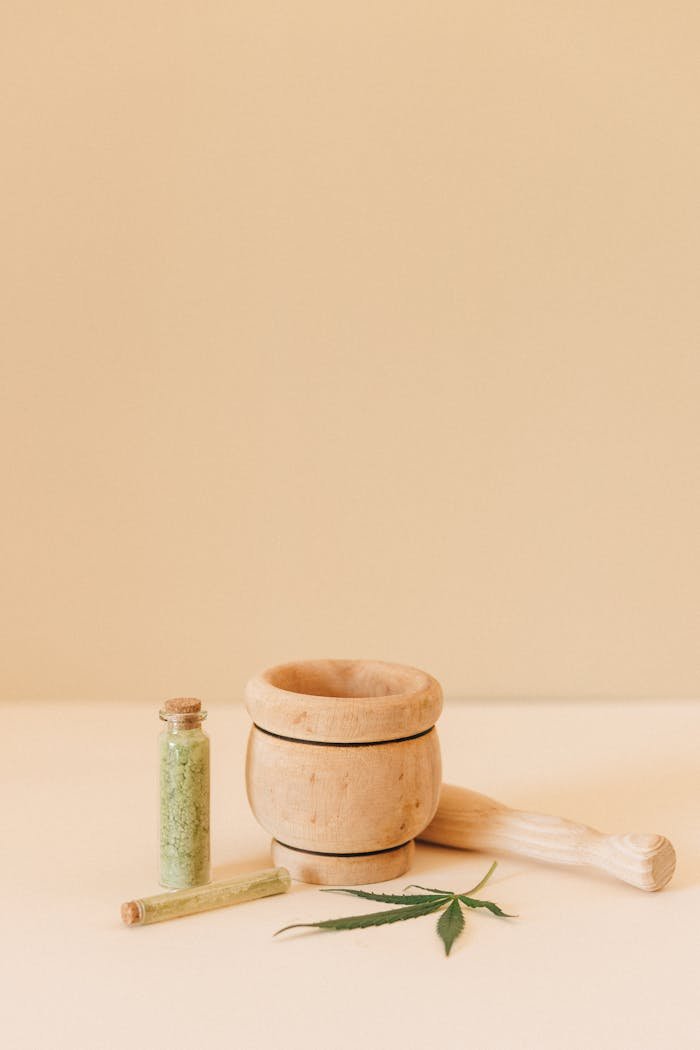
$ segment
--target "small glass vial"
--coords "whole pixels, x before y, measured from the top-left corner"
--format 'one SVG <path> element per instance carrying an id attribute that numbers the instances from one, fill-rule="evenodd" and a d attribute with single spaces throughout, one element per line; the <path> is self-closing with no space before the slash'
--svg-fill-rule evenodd
<path id="1" fill-rule="evenodd" d="M 168 699 L 159 714 L 165 725 L 159 740 L 160 770 L 160 884 L 167 889 L 183 889 L 210 883 L 210 756 L 209 739 L 202 729 L 202 722 L 206 715 L 198 699 Z"/>

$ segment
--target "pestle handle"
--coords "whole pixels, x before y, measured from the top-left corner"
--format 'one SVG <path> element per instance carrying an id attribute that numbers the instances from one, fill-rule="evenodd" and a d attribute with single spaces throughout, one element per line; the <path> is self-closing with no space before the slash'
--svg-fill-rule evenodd
<path id="1" fill-rule="evenodd" d="M 547 862 L 597 868 L 629 884 L 648 891 L 660 890 L 670 881 L 675 869 L 676 858 L 674 848 L 668 839 L 656 834 L 606 835 L 590 827 L 557 817 L 514 810 L 469 789 L 443 784 L 436 816 L 418 838 L 425 841 L 458 848 L 512 853 Z"/>

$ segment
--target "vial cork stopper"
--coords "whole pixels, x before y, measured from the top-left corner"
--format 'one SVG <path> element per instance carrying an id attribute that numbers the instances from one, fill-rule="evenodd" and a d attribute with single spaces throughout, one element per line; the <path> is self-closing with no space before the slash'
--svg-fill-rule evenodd
<path id="1" fill-rule="evenodd" d="M 200 712 L 202 706 L 201 701 L 195 698 L 174 698 L 166 701 L 163 706 L 166 712 L 174 714 L 194 714 Z"/>
<path id="2" fill-rule="evenodd" d="M 137 902 L 132 900 L 121 905 L 121 918 L 126 925 L 130 925 L 140 923 L 141 919 L 141 913 L 139 908 Z"/>

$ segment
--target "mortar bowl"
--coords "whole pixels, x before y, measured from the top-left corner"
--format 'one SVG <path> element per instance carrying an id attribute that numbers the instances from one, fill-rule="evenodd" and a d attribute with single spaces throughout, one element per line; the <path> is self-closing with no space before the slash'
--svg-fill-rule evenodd
<path id="1" fill-rule="evenodd" d="M 412 667 L 380 661 L 327 659 L 278 664 L 250 680 L 245 689 L 245 702 L 254 723 L 250 731 L 246 767 L 247 792 L 252 811 L 261 826 L 273 836 L 273 863 L 287 867 L 294 878 L 310 883 L 356 885 L 399 877 L 410 867 L 414 839 L 431 821 L 437 808 L 441 783 L 440 749 L 435 724 L 443 706 L 439 682 L 425 672 Z"/>

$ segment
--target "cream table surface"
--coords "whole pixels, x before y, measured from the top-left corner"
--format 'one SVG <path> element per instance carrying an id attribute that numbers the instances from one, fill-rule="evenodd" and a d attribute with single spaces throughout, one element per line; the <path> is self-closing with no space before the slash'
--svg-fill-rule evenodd
<path id="1" fill-rule="evenodd" d="M 282 925 L 380 907 L 297 884 L 285 895 L 155 926 L 126 929 L 118 918 L 122 900 L 157 892 L 157 704 L 3 704 L 2 819 L 2 953 L 0 1043 L 9 1050 L 75 1050 L 224 1048 L 228 1050 L 465 1047 L 511 1050 L 700 1047 L 697 999 L 700 976 L 700 704 L 692 702 L 450 702 L 440 721 L 445 777 L 515 805 L 580 819 L 608 831 L 661 831 L 675 842 L 679 859 L 675 880 L 661 893 L 647 894 L 599 876 L 503 857 L 486 895 L 520 918 L 508 921 L 477 912 L 449 959 L 445 957 L 431 918 L 379 929 L 345 932 L 298 931 L 273 940 L 272 933 Z M 248 717 L 240 704 L 210 707 L 213 772 L 213 856 L 216 877 L 269 866 L 268 839 L 248 811 L 242 778 Z M 419 845 L 412 874 L 395 882 L 397 889 L 412 881 L 463 891 L 477 881 L 492 857 Z"/>

